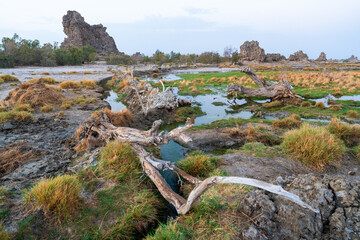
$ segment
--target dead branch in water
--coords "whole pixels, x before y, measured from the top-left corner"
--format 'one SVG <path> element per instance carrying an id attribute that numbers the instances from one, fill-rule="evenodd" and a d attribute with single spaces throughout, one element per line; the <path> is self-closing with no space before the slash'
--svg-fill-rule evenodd
<path id="1" fill-rule="evenodd" d="M 226 177 L 216 176 L 210 177 L 202 181 L 197 178 L 192 176 L 178 168 L 170 162 L 161 160 L 156 158 L 145 150 L 144 147 L 153 146 L 157 146 L 166 144 L 171 140 L 178 138 L 186 139 L 188 141 L 192 141 L 184 133 L 186 130 L 193 126 L 194 122 L 188 118 L 188 125 L 174 129 L 168 133 L 158 132 L 160 126 L 162 122 L 161 120 L 155 121 L 151 129 L 146 131 L 125 127 L 116 127 L 111 124 L 106 114 L 100 112 L 96 118 L 89 119 L 82 124 L 80 136 L 84 138 L 96 138 L 103 142 L 107 142 L 114 140 L 131 143 L 134 150 L 138 156 L 145 173 L 153 182 L 164 198 L 176 208 L 178 214 L 185 214 L 200 200 L 200 196 L 207 190 L 213 186 L 220 184 L 226 184 L 231 183 L 247 185 L 262 189 L 284 197 L 297 204 L 314 212 L 320 212 L 304 202 L 296 195 L 286 191 L 282 187 L 254 179 L 238 177 Z M 195 186 L 186 200 L 181 196 L 173 191 L 159 172 L 163 170 L 171 170 Z"/>
<path id="2" fill-rule="evenodd" d="M 238 84 L 228 85 L 226 91 L 231 92 L 239 93 L 243 93 L 245 97 L 265 97 L 270 98 L 273 100 L 279 100 L 289 98 L 300 98 L 291 88 L 291 84 L 287 81 L 283 79 L 276 83 L 271 83 L 265 80 L 260 80 L 251 68 L 240 68 L 239 71 L 247 74 L 254 82 L 259 88 L 255 89 L 251 88 L 248 88 Z"/>

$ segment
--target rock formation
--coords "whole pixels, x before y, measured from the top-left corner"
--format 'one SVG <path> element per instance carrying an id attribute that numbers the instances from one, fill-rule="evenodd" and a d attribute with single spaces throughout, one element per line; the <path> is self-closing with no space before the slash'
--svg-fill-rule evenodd
<path id="1" fill-rule="evenodd" d="M 266 62 L 278 62 L 284 60 L 286 60 L 286 57 L 280 54 L 276 53 L 268 53 L 270 54 L 266 54 L 265 61 Z"/>
<path id="2" fill-rule="evenodd" d="M 239 55 L 241 60 L 244 61 L 253 61 L 264 62 L 266 57 L 264 49 L 260 48 L 259 43 L 258 41 L 246 41 L 240 47 L 240 53 Z"/>
<path id="3" fill-rule="evenodd" d="M 291 61 L 308 61 L 309 59 L 307 54 L 306 54 L 302 52 L 304 51 L 300 50 L 296 52 L 295 53 L 290 55 L 288 60 Z"/>
<path id="4" fill-rule="evenodd" d="M 352 63 L 359 62 L 358 58 L 353 55 L 351 57 L 347 59 L 347 62 Z"/>
<path id="5" fill-rule="evenodd" d="M 69 46 L 75 46 L 80 47 L 89 45 L 95 48 L 98 53 L 107 54 L 112 53 L 110 52 L 119 53 L 113 38 L 106 32 L 106 28 L 101 24 L 94 25 L 90 25 L 84 21 L 84 19 L 78 12 L 74 11 L 68 11 L 66 15 L 63 16 L 63 23 L 64 32 L 67 36 L 64 41 L 61 45 L 62 48 Z"/>
<path id="6" fill-rule="evenodd" d="M 323 52 L 321 52 L 320 56 L 314 61 L 327 61 L 326 54 Z"/>
<path id="7" fill-rule="evenodd" d="M 348 180 L 340 176 L 330 176 L 318 177 L 311 175 L 304 175 L 296 178 L 290 177 L 284 179 L 278 178 L 277 182 L 285 188 L 309 202 L 316 208 L 320 210 L 320 214 L 315 214 L 307 210 L 302 209 L 295 205 L 275 196 L 262 191 L 252 191 L 245 194 L 244 198 L 240 199 L 238 205 L 239 216 L 242 213 L 250 218 L 249 224 L 244 224 L 242 229 L 240 229 L 241 235 L 240 239 L 330 239 L 359 239 L 360 234 L 359 215 L 359 206 L 360 182 L 352 180 Z"/>

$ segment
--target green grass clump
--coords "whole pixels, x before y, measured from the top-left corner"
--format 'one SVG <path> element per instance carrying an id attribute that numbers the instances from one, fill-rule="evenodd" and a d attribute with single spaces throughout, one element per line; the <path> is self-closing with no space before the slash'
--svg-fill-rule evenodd
<path id="1" fill-rule="evenodd" d="M 339 138 L 343 140 L 346 145 L 350 147 L 358 145 L 360 142 L 360 126 L 356 125 L 348 124 L 342 122 L 338 119 L 337 118 L 333 118 L 328 126 L 328 128 L 329 132 L 335 135 Z"/>
<path id="2" fill-rule="evenodd" d="M 0 78 L 0 84 L 5 82 L 9 82 L 14 81 L 19 82 L 19 79 L 15 77 L 8 74 L 4 74 L 6 75 L 1 75 Z"/>
<path id="3" fill-rule="evenodd" d="M 176 163 L 177 166 L 186 172 L 193 176 L 201 177 L 205 177 L 209 175 L 209 173 L 213 171 L 217 168 L 221 161 L 219 158 L 206 155 L 201 151 L 196 151 L 192 153 L 189 156 L 182 160 Z"/>
<path id="4" fill-rule="evenodd" d="M 120 181 L 129 179 L 133 176 L 140 174 L 141 172 L 140 162 L 132 148 L 130 144 L 126 143 L 121 143 L 117 141 L 112 141 L 107 144 L 101 151 L 99 155 L 99 163 L 97 167 L 97 172 L 102 176 L 112 179 L 116 179 Z"/>
<path id="5" fill-rule="evenodd" d="M 192 107 L 182 107 L 177 109 L 175 113 L 174 118 L 176 122 L 182 122 L 186 121 L 187 118 L 195 117 L 199 116 L 206 115 L 206 113 L 202 111 L 200 107 L 199 106 L 196 106 Z"/>
<path id="6" fill-rule="evenodd" d="M 34 209 L 42 209 L 46 215 L 52 213 L 56 215 L 60 221 L 62 219 L 67 219 L 73 216 L 76 212 L 81 206 L 81 202 L 80 193 L 82 186 L 76 176 L 65 175 L 55 177 L 43 180 L 39 182 L 29 190 L 26 191 L 24 197 L 26 202 Z"/>
<path id="7" fill-rule="evenodd" d="M 301 127 L 300 129 L 292 130 L 286 133 L 285 133 L 283 142 L 281 145 L 281 147 L 286 153 L 310 167 L 320 169 L 330 162 L 339 160 L 344 153 L 345 149 L 344 143 L 338 138 L 334 135 L 328 132 L 325 128 L 321 127 L 313 127 L 309 124 L 305 123 Z"/>
<path id="8" fill-rule="evenodd" d="M 289 117 L 281 119 L 275 120 L 274 119 L 273 126 L 281 128 L 288 129 L 298 128 L 301 126 L 302 122 L 300 116 L 299 116 L 295 114 L 291 114 Z"/>
<path id="9" fill-rule="evenodd" d="M 267 146 L 260 142 L 251 142 L 244 144 L 240 149 L 241 151 L 247 155 L 259 157 L 268 157 L 272 158 L 280 154 L 280 151 L 273 147 Z"/>
<path id="10" fill-rule="evenodd" d="M 30 119 L 34 120 L 34 116 L 29 112 L 25 111 L 8 111 L 4 112 L 0 112 L 0 124 L 6 122 L 10 120 L 21 121 L 28 119 Z"/>

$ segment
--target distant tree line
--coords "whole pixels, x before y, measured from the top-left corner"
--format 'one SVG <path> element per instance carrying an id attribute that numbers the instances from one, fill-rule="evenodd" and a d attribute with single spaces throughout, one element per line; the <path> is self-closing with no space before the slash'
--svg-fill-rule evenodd
<path id="1" fill-rule="evenodd" d="M 142 54 L 138 53 L 131 56 L 123 53 L 117 54 L 111 54 L 105 58 L 107 64 L 114 65 L 122 64 L 123 65 L 131 65 L 139 63 L 143 63 L 146 64 L 151 63 L 159 65 L 167 64 L 171 65 L 176 64 L 193 64 L 197 63 L 210 64 L 218 64 L 223 62 L 227 62 L 238 63 L 239 57 L 237 50 L 230 47 L 226 47 L 224 51 L 224 56 L 220 56 L 220 54 L 216 52 L 206 52 L 199 54 L 185 54 L 177 53 L 173 51 L 167 54 L 159 50 L 158 50 L 151 56 L 146 56 Z"/>
<path id="2" fill-rule="evenodd" d="M 59 48 L 56 43 L 54 45 L 47 43 L 41 46 L 39 40 L 28 40 L 20 38 L 16 33 L 12 38 L 3 37 L 0 46 L 0 68 L 8 68 L 16 66 L 50 66 L 73 65 L 80 65 L 84 63 L 95 61 L 97 57 L 96 55 L 96 51 L 93 47 L 89 46 L 78 48 L 80 47 Z"/>

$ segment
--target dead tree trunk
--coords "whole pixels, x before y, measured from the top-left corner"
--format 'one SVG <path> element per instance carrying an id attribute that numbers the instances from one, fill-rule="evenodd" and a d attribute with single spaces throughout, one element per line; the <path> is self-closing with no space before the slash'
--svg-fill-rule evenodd
<path id="1" fill-rule="evenodd" d="M 248 88 L 238 84 L 230 85 L 227 87 L 226 91 L 230 92 L 241 93 L 246 97 L 265 97 L 269 98 L 273 100 L 279 100 L 293 98 L 300 98 L 300 96 L 296 95 L 294 91 L 292 90 L 289 82 L 283 79 L 276 83 L 271 83 L 265 80 L 260 80 L 257 76 L 252 70 L 251 68 L 240 68 L 239 71 L 246 73 L 254 82 L 259 88 L 255 89 L 251 88 Z"/>
<path id="2" fill-rule="evenodd" d="M 226 177 L 216 176 L 210 177 L 202 181 L 197 178 L 192 176 L 180 169 L 170 162 L 155 158 L 144 149 L 145 146 L 156 146 L 166 144 L 171 140 L 177 138 L 181 138 L 186 141 L 192 141 L 183 133 L 188 129 L 194 125 L 189 118 L 186 126 L 177 128 L 165 134 L 163 132 L 157 133 L 162 122 L 161 120 L 155 121 L 152 128 L 147 131 L 143 131 L 136 129 L 125 127 L 116 127 L 111 124 L 106 114 L 100 112 L 97 118 L 92 118 L 85 121 L 81 128 L 79 135 L 83 138 L 91 139 L 95 138 L 103 142 L 114 140 L 131 143 L 134 150 L 138 156 L 145 173 L 153 182 L 164 198 L 176 208 L 178 214 L 185 214 L 200 200 L 200 196 L 208 189 L 215 185 L 231 183 L 247 185 L 263 189 L 270 192 L 280 195 L 301 206 L 317 213 L 320 212 L 304 202 L 297 196 L 289 192 L 285 191 L 282 187 L 264 182 L 254 179 L 238 177 Z M 184 179 L 195 186 L 187 200 L 172 190 L 160 173 L 163 170 L 170 170 L 176 173 Z"/>

